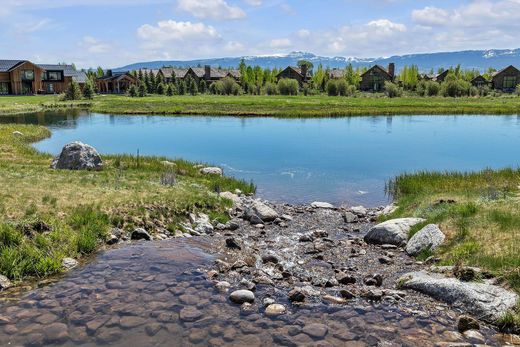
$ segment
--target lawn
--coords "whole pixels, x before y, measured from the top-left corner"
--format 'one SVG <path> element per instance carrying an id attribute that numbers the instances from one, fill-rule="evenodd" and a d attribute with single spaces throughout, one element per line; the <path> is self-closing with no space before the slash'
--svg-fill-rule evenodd
<path id="1" fill-rule="evenodd" d="M 136 226 L 144 226 L 152 233 L 159 225 L 173 233 L 183 232 L 180 224 L 191 211 L 199 211 L 207 213 L 213 218 L 226 221 L 226 211 L 231 202 L 220 198 L 213 192 L 240 189 L 247 193 L 255 190 L 252 185 L 230 178 L 214 176 L 203 176 L 193 164 L 182 160 L 172 160 L 165 164 L 166 158 L 121 156 L 104 156 L 104 171 L 67 171 L 50 169 L 51 156 L 33 150 L 30 143 L 49 136 L 50 132 L 44 127 L 25 125 L 0 125 L 0 210 L 0 273 L 15 281 L 20 281 L 32 276 L 44 277 L 61 271 L 61 260 L 65 257 L 80 258 L 95 251 L 101 246 L 111 228 L 116 227 L 131 230 Z M 172 185 L 162 178 L 174 175 L 176 183 Z M 20 131 L 24 136 L 14 136 L 13 131 Z"/>
<path id="2" fill-rule="evenodd" d="M 473 98 L 414 97 L 388 98 L 378 95 L 363 95 L 356 97 L 302 96 L 252 96 L 248 95 L 232 96 L 199 95 L 195 96 L 149 96 L 142 98 L 133 98 L 117 95 L 98 95 L 92 101 L 62 102 L 55 96 L 0 97 L 0 115 L 75 107 L 89 109 L 95 112 L 118 114 L 168 114 L 260 116 L 301 117 L 319 117 L 365 115 L 411 114 L 520 114 L 520 97 L 512 96 Z"/>

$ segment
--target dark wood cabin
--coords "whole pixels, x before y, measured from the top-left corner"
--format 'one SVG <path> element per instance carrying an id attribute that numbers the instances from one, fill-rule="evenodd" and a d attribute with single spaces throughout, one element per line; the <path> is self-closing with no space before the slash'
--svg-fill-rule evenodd
<path id="1" fill-rule="evenodd" d="M 276 76 L 277 80 L 284 79 L 293 79 L 297 80 L 300 86 L 302 86 L 308 82 L 310 78 L 307 68 L 308 67 L 304 65 L 300 68 L 291 66 L 289 66 L 283 70 Z"/>
<path id="2" fill-rule="evenodd" d="M 478 88 L 481 88 L 489 85 L 489 81 L 486 79 L 481 75 L 479 75 L 470 81 L 470 83 L 474 86 Z"/>
<path id="3" fill-rule="evenodd" d="M 109 69 L 105 75 L 97 79 L 96 83 L 97 85 L 98 92 L 104 94 L 122 94 L 126 92 L 131 85 L 137 84 L 137 78 L 128 72 L 113 72 Z"/>
<path id="4" fill-rule="evenodd" d="M 520 84 L 520 71 L 516 68 L 511 65 L 501 70 L 493 73 L 492 78 L 492 82 L 491 82 L 493 89 L 503 91 L 501 92 L 511 93 L 515 91 L 517 86 Z"/>
<path id="5" fill-rule="evenodd" d="M 0 95 L 32 95 L 43 91 L 42 82 L 42 78 L 44 71 L 41 67 L 25 60 L 0 60 Z"/>
<path id="6" fill-rule="evenodd" d="M 382 92 L 384 89 L 384 84 L 386 81 L 390 82 L 394 82 L 395 76 L 395 65 L 392 63 L 390 63 L 387 69 L 379 65 L 374 66 L 361 75 L 360 90 L 368 92 Z"/>

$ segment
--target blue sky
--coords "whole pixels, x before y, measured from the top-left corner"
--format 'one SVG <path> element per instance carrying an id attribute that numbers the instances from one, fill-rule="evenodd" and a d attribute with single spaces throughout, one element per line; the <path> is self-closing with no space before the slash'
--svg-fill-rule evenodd
<path id="1" fill-rule="evenodd" d="M 377 57 L 398 54 L 477 49 L 520 47 L 520 0 L 467 0 L 463 1 L 429 0 L 326 0 L 83 0 L 1 0 L 0 13 L 0 59 L 28 59 L 37 62 L 74 62 L 81 67 L 101 66 L 115 67 L 138 61 L 174 59 L 189 59 L 230 56 L 280 54 L 298 50 L 329 56 Z"/>

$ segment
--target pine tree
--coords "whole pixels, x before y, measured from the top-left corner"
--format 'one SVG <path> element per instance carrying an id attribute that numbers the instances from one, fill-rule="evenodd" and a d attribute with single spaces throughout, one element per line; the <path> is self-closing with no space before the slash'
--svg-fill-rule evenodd
<path id="1" fill-rule="evenodd" d="M 138 72 L 138 76 L 137 76 L 139 80 L 139 81 L 144 82 L 144 78 L 143 71 L 140 69 Z"/>
<path id="2" fill-rule="evenodd" d="M 161 83 L 157 86 L 156 91 L 156 93 L 160 95 L 164 95 L 165 93 L 165 87 L 163 83 Z"/>
<path id="3" fill-rule="evenodd" d="M 173 96 L 174 94 L 174 92 L 172 84 L 168 84 L 166 88 L 165 93 L 168 96 Z"/>
<path id="4" fill-rule="evenodd" d="M 89 100 L 93 99 L 93 97 L 95 93 L 94 89 L 94 85 L 91 79 L 87 79 L 83 91 L 83 95 L 85 99 L 89 99 Z"/>
<path id="5" fill-rule="evenodd" d="M 205 80 L 201 80 L 199 84 L 199 91 L 201 94 L 205 94 L 207 91 L 207 84 Z"/>
<path id="6" fill-rule="evenodd" d="M 68 86 L 65 92 L 64 99 L 65 100 L 80 100 L 82 95 L 81 89 L 78 83 L 74 81 L 72 81 Z"/>
<path id="7" fill-rule="evenodd" d="M 149 93 L 154 93 L 156 92 L 155 87 L 156 89 L 156 78 L 153 71 L 151 69 L 149 72 L 149 84 L 147 85 Z"/>
<path id="8" fill-rule="evenodd" d="M 138 90 L 135 84 L 132 84 L 129 88 L 127 94 L 128 92 L 128 96 L 133 97 L 137 97 L 138 95 Z"/>
<path id="9" fill-rule="evenodd" d="M 183 80 L 179 79 L 177 83 L 178 83 L 177 87 L 178 93 L 178 95 L 185 95 L 186 93 L 186 82 Z"/>
<path id="10" fill-rule="evenodd" d="M 196 95 L 198 93 L 198 89 L 197 84 L 194 79 L 190 78 L 188 84 L 187 83 L 188 92 L 192 95 Z"/>
<path id="11" fill-rule="evenodd" d="M 145 97 L 147 94 L 147 87 L 145 83 L 141 82 L 139 83 L 138 92 L 138 96 L 141 97 Z"/>

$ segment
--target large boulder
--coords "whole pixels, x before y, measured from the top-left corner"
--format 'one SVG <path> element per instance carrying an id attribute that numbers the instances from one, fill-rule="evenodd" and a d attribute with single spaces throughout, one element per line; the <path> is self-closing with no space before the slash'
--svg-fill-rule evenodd
<path id="1" fill-rule="evenodd" d="M 59 156 L 56 157 L 51 164 L 51 168 L 56 169 L 81 170 L 101 170 L 103 167 L 103 162 L 99 154 L 94 147 L 80 142 L 73 142 L 64 146 Z"/>
<path id="2" fill-rule="evenodd" d="M 406 251 L 409 255 L 414 256 L 424 251 L 430 250 L 433 251 L 439 247 L 445 240 L 445 236 L 438 226 L 434 224 L 429 224 L 423 228 L 412 237 L 408 242 L 406 247 Z"/>
<path id="3" fill-rule="evenodd" d="M 205 167 L 200 170 L 200 171 L 202 174 L 209 175 L 214 175 L 221 176 L 223 175 L 223 171 L 221 168 L 217 167 Z"/>
<path id="4" fill-rule="evenodd" d="M 520 297 L 515 293 L 498 286 L 484 283 L 468 282 L 463 282 L 455 278 L 446 277 L 440 274 L 433 274 L 423 271 L 419 272 L 414 272 L 403 275 L 399 281 L 401 288 L 414 290 L 422 293 L 444 302 L 470 314 L 488 323 L 497 323 L 505 314 L 514 309 Z"/>
<path id="5" fill-rule="evenodd" d="M 266 222 L 270 222 L 275 220 L 279 216 L 277 212 L 273 209 L 265 204 L 257 200 L 252 203 L 251 207 L 252 213 L 251 215 L 255 215 L 259 217 L 262 221 Z"/>
<path id="6" fill-rule="evenodd" d="M 409 232 L 412 226 L 424 222 L 425 220 L 421 218 L 400 218 L 398 219 L 388 220 L 371 228 L 364 238 L 365 242 L 373 244 L 378 244 L 382 245 L 387 244 L 399 246 L 403 246 L 407 243 Z"/>

